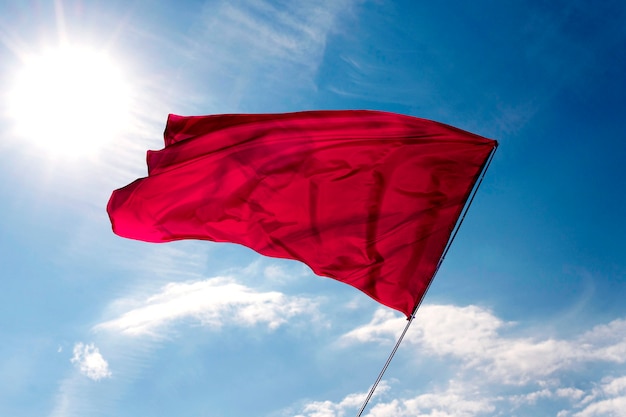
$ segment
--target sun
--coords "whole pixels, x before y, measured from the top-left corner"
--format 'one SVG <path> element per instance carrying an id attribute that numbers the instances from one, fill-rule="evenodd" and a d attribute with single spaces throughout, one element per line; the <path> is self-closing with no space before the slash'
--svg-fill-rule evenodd
<path id="1" fill-rule="evenodd" d="M 113 139 L 125 126 L 128 121 L 129 103 L 129 88 L 119 67 L 104 53 L 87 47 L 66 45 L 55 49 L 49 49 L 39 54 L 25 57 L 22 68 L 17 72 L 10 92 L 8 105 L 9 113 L 15 124 L 15 133 L 21 139 L 37 147 L 52 156 L 80 156 L 97 152 L 105 143 Z"/>

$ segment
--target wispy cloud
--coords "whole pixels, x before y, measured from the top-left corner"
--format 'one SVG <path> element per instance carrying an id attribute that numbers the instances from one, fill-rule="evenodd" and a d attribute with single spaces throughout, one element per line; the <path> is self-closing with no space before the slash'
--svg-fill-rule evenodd
<path id="1" fill-rule="evenodd" d="M 262 107 L 265 112 L 268 105 L 293 108 L 305 91 L 316 91 L 315 78 L 318 69 L 323 60 L 328 37 L 337 27 L 343 13 L 350 9 L 354 0 L 323 0 L 315 2 L 271 2 L 265 0 L 250 2 L 236 1 L 206 2 L 200 21 L 191 29 L 188 55 L 195 74 L 190 74 L 191 78 L 201 77 L 204 89 L 203 108 L 215 106 L 220 111 L 241 111 L 241 105 L 245 102 L 246 107 Z"/>
<path id="2" fill-rule="evenodd" d="M 166 284 L 161 291 L 142 300 L 126 300 L 117 304 L 133 307 L 123 312 L 116 318 L 97 325 L 94 329 L 114 331 L 130 335 L 148 335 L 158 337 L 165 335 L 172 324 L 190 320 L 203 326 L 218 329 L 225 324 L 249 326 L 262 324 L 274 330 L 296 315 L 316 313 L 316 304 L 309 299 L 289 296 L 279 292 L 259 292 L 236 282 L 232 278 L 218 277 L 204 280 Z"/>
<path id="3" fill-rule="evenodd" d="M 316 68 L 324 49 L 327 35 L 332 30 L 338 15 L 352 4 L 353 0 L 323 0 L 315 3 L 273 2 L 263 0 L 255 2 L 229 1 L 207 4 L 204 13 L 204 34 L 210 36 L 216 41 L 214 45 L 238 46 L 253 54 L 253 57 L 265 60 L 276 58 L 290 62 L 295 62 L 305 67 Z"/>
<path id="4" fill-rule="evenodd" d="M 79 370 L 82 374 L 95 381 L 105 378 L 109 378 L 112 374 L 109 368 L 108 362 L 104 359 L 99 350 L 93 343 L 87 344 L 80 342 L 75 344 L 73 351 L 73 356 L 70 361 L 77 366 Z"/>

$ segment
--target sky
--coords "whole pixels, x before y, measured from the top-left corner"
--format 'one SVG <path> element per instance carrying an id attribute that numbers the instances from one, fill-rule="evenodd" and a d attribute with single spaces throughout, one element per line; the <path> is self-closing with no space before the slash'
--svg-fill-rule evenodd
<path id="1" fill-rule="evenodd" d="M 406 322 L 402 314 L 380 305 L 352 287 L 317 275 L 298 262 L 263 257 L 233 244 L 193 241 L 153 244 L 123 239 L 113 234 L 105 208 L 111 192 L 146 174 L 145 151 L 163 148 L 162 132 L 168 114 L 268 113 L 320 109 L 370 109 L 396 112 L 443 122 L 499 141 L 499 148 L 469 212 L 404 341 L 363 416 L 371 417 L 553 416 L 558 417 L 626 416 L 626 163 L 626 53 L 626 4 L 622 1 L 500 1 L 336 0 L 296 1 L 0 0 L 0 416 L 195 416 L 339 417 L 355 415 Z"/>

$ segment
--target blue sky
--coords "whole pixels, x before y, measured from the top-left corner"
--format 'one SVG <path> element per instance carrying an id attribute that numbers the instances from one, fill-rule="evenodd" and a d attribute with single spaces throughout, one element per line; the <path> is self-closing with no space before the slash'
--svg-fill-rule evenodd
<path id="1" fill-rule="evenodd" d="M 469 213 L 404 342 L 365 414 L 370 417 L 411 416 L 624 416 L 626 408 L 626 168 L 626 100 L 626 3 L 619 1 L 395 1 L 381 0 L 253 1 L 0 1 L 0 137 L 0 269 L 0 416 L 217 416 L 322 417 L 355 415 L 405 322 L 401 314 L 380 306 L 353 288 L 315 275 L 296 262 L 264 258 L 236 245 L 189 241 L 158 245 L 121 239 L 113 234 L 104 208 L 112 190 L 146 174 L 145 150 L 162 148 L 162 133 L 168 112 L 186 115 L 243 112 L 276 112 L 315 109 L 378 109 L 433 119 L 499 140 L 501 145 Z"/>

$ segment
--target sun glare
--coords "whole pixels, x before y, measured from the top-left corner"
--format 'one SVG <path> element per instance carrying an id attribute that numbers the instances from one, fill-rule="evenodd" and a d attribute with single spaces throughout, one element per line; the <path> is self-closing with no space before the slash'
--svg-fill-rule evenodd
<path id="1" fill-rule="evenodd" d="M 16 133 L 20 138 L 38 147 L 45 152 L 57 156 L 78 156 L 94 153 L 123 129 L 128 120 L 129 102 L 129 94 L 128 87 L 119 68 L 104 54 L 88 48 L 66 46 L 29 57 L 17 74 L 12 90 L 9 94 L 9 111 L 15 123 Z"/>

